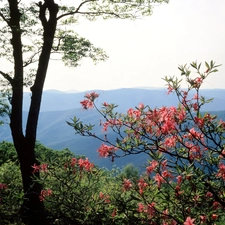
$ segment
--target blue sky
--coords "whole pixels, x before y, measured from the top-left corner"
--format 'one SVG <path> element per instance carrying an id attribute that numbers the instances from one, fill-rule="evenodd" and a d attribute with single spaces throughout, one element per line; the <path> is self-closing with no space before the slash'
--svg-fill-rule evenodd
<path id="1" fill-rule="evenodd" d="M 83 60 L 82 65 L 76 68 L 66 68 L 60 61 L 53 61 L 50 65 L 45 85 L 45 89 L 72 90 L 83 91 L 97 89 L 107 90 L 111 89 L 135 87 L 163 87 L 166 83 L 161 79 L 166 75 L 180 75 L 177 66 L 194 61 L 202 62 L 213 60 L 220 64 L 224 64 L 219 69 L 218 73 L 212 74 L 206 82 L 203 88 L 225 88 L 225 12 L 225 0 L 170 0 L 170 4 L 161 5 L 154 7 L 152 16 L 135 21 L 119 20 L 111 20 L 103 21 L 99 19 L 93 22 L 83 20 L 74 28 L 77 33 L 87 38 L 95 45 L 103 48 L 109 56 L 108 60 L 95 65 L 89 60 Z"/>

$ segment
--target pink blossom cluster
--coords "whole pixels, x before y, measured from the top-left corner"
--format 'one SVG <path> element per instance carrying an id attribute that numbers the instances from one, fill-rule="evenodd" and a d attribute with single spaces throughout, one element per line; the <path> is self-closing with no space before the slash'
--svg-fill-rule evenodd
<path id="1" fill-rule="evenodd" d="M 100 157 L 104 157 L 106 158 L 108 156 L 113 156 L 113 153 L 118 150 L 118 148 L 114 146 L 109 146 L 103 143 L 102 144 L 98 149 L 97 152 L 98 152 Z"/>
<path id="2" fill-rule="evenodd" d="M 125 191 L 130 190 L 130 189 L 132 186 L 132 182 L 128 179 L 125 178 L 123 182 L 123 190 Z"/>
<path id="3" fill-rule="evenodd" d="M 46 164 L 36 165 L 36 163 L 32 166 L 33 170 L 33 173 L 35 173 L 39 171 L 47 173 L 45 172 L 48 172 L 48 164 Z"/>
<path id="4" fill-rule="evenodd" d="M 72 167 L 76 167 L 77 166 L 81 172 L 83 169 L 87 171 L 91 171 L 94 166 L 94 164 L 90 162 L 88 158 L 84 159 L 82 158 L 78 159 L 76 158 L 72 158 L 70 162 L 70 166 Z M 69 166 L 66 163 L 65 167 Z M 75 170 L 74 171 L 75 173 Z"/>
<path id="5" fill-rule="evenodd" d="M 110 199 L 109 195 L 103 194 L 105 193 L 100 192 L 99 194 L 99 198 L 103 200 L 104 200 L 105 203 L 110 203 Z"/>
<path id="6" fill-rule="evenodd" d="M 121 120 L 119 119 L 110 119 L 106 121 L 107 122 L 101 123 L 99 124 L 103 126 L 103 131 L 107 132 L 108 131 L 108 127 L 112 127 L 117 126 L 121 127 L 123 125 Z"/>
<path id="7" fill-rule="evenodd" d="M 42 190 L 40 196 L 39 197 L 40 201 L 44 201 L 46 197 L 53 195 L 52 194 L 52 190 L 50 189 L 46 189 L 48 190 Z"/>
<path id="8" fill-rule="evenodd" d="M 84 109 L 86 109 L 93 108 L 94 106 L 94 100 L 100 95 L 95 92 L 90 92 L 92 93 L 86 93 L 85 97 L 86 99 L 80 102 L 80 103 Z"/>

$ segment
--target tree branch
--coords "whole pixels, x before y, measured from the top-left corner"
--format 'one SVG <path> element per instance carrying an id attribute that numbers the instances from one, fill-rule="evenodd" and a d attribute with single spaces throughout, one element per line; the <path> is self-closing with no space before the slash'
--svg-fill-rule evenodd
<path id="1" fill-rule="evenodd" d="M 108 12 L 100 11 L 98 12 L 77 12 L 77 14 L 81 14 L 85 15 L 83 14 L 90 15 L 102 15 L 102 14 L 115 16 L 116 17 L 120 19 L 125 19 L 118 14 L 112 12 Z"/>
<path id="2" fill-rule="evenodd" d="M 89 2 L 92 2 L 93 1 L 93 2 L 97 0 L 85 0 L 87 1 L 85 1 L 81 3 L 80 4 L 74 12 L 71 12 L 63 14 L 58 17 L 57 16 L 57 20 L 58 20 L 66 16 L 73 15 L 79 12 L 80 8 L 85 4 Z"/>
<path id="3" fill-rule="evenodd" d="M 46 1 L 43 5 L 42 2 L 39 2 L 39 3 L 35 5 L 39 6 L 40 9 L 39 14 L 39 18 L 44 28 L 46 26 L 47 22 L 46 16 L 45 15 L 47 7 L 46 3 Z"/>
<path id="4" fill-rule="evenodd" d="M 0 16 L 7 24 L 8 26 L 9 24 L 9 20 L 6 19 L 4 15 L 0 12 Z"/>
<path id="5" fill-rule="evenodd" d="M 3 72 L 1 70 L 0 73 L 6 80 L 10 82 L 11 85 L 13 85 L 13 79 L 9 76 L 10 75 Z"/>
<path id="6" fill-rule="evenodd" d="M 34 59 L 36 55 L 40 53 L 40 51 L 36 52 L 29 58 L 29 59 L 25 61 L 24 59 L 24 62 L 23 67 L 25 67 L 29 65 L 38 61 L 38 59 Z"/>

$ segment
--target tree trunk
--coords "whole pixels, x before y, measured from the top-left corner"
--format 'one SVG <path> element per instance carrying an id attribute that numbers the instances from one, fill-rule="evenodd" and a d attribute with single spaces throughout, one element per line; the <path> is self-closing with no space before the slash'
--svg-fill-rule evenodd
<path id="1" fill-rule="evenodd" d="M 39 197 L 42 189 L 42 186 L 36 182 L 33 181 L 32 177 L 35 176 L 39 177 L 39 172 L 36 172 L 34 175 L 32 165 L 37 164 L 38 166 L 38 161 L 36 160 L 34 151 L 34 147 L 30 146 L 29 142 L 25 137 L 21 142 L 20 146 L 16 146 L 16 150 L 17 150 L 19 158 L 23 184 L 24 194 L 24 201 L 22 206 L 20 212 L 22 219 L 25 224 L 33 225 L 38 224 L 44 224 L 42 225 L 48 224 L 44 208 L 44 204 L 40 201 Z"/>
<path id="2" fill-rule="evenodd" d="M 43 225 L 48 224 L 47 221 L 43 203 L 39 198 L 42 189 L 41 185 L 33 181 L 32 177 L 35 176 L 39 177 L 39 171 L 34 174 L 32 166 L 36 163 L 37 165 L 39 164 L 35 156 L 35 150 L 34 152 L 36 138 L 38 119 L 41 103 L 42 94 L 49 61 L 57 23 L 58 5 L 54 3 L 54 0 L 45 0 L 44 4 L 39 3 L 40 11 L 39 17 L 40 19 L 44 30 L 43 35 L 43 44 L 34 85 L 31 89 L 32 93 L 30 109 L 29 108 L 28 118 L 26 126 L 26 132 L 24 136 L 23 131 L 22 123 L 23 89 L 23 57 L 21 37 L 20 20 L 21 15 L 18 8 L 18 4 L 17 0 L 8 0 L 10 9 L 10 20 L 9 25 L 12 31 L 12 37 L 11 41 L 13 48 L 13 54 L 15 67 L 14 68 L 14 77 L 12 83 L 12 102 L 11 100 L 12 110 L 10 120 L 10 126 L 14 144 L 18 155 L 22 177 L 24 196 L 24 201 L 20 213 L 25 224 L 34 225 Z M 49 13 L 49 18 L 47 21 L 46 14 L 47 9 Z"/>

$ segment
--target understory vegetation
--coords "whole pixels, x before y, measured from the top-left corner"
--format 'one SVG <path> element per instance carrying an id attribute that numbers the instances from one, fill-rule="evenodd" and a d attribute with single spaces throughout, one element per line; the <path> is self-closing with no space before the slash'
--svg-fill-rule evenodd
<path id="1" fill-rule="evenodd" d="M 171 202 L 165 203 L 166 198 L 173 194 L 168 185 L 164 185 L 159 189 L 149 185 L 150 179 L 146 178 L 146 173 L 141 174 L 132 164 L 128 164 L 122 169 L 116 167 L 110 171 L 96 166 L 83 156 L 75 156 L 72 152 L 67 149 L 59 151 L 47 148 L 40 143 L 36 143 L 36 153 L 41 163 L 40 165 L 34 165 L 33 170 L 40 170 L 41 178 L 32 177 L 43 185 L 43 191 L 39 197 L 44 203 L 48 220 L 50 224 L 81 224 L 85 225 L 92 224 L 183 224 L 182 222 L 178 223 L 169 216 L 168 217 L 166 209 L 170 206 L 169 211 L 178 210 L 181 206 L 180 203 L 184 202 L 183 206 L 187 212 L 193 207 L 197 210 L 206 213 L 204 206 L 211 204 L 210 193 L 206 199 L 199 204 L 195 202 L 196 205 L 192 205 L 196 187 L 191 180 L 187 180 L 182 185 L 184 196 L 180 195 L 181 202 Z M 1 156 L 0 167 L 0 218 L 1 224 L 23 224 L 22 219 L 19 212 L 21 208 L 23 200 L 23 190 L 18 162 L 13 144 L 4 141 L 0 143 L 0 152 Z M 217 225 L 221 225 L 225 223 L 224 209 L 218 209 L 220 205 L 213 205 L 216 215 L 220 214 L 220 218 L 213 218 L 213 213 L 210 215 L 212 219 L 205 224 L 213 224 L 215 219 L 217 220 Z M 177 209 L 173 205 L 177 206 Z"/>
<path id="2" fill-rule="evenodd" d="M 123 169 L 115 168 L 110 171 L 95 165 L 85 156 L 74 155 L 69 149 L 58 151 L 50 149 L 37 142 L 35 146 L 35 157 L 39 160 L 31 166 L 32 172 L 32 179 L 31 190 L 33 184 L 41 186 L 41 193 L 32 193 L 44 206 L 42 213 L 46 217 L 48 224 L 75 225 L 113 224 L 118 225 L 128 224 L 175 225 L 221 225 L 225 223 L 225 160 L 225 122 L 207 112 L 201 112 L 201 106 L 212 101 L 199 94 L 200 87 L 209 74 L 216 72 L 218 66 L 212 61 L 209 63 L 205 62 L 206 71 L 200 72 L 201 64 L 194 62 L 189 65 L 195 70 L 195 79 L 189 75 L 193 72 L 186 65 L 178 68 L 188 85 L 188 90 L 182 90 L 180 86 L 182 80 L 174 77 L 164 77 L 168 87 L 168 94 L 172 92 L 176 94 L 180 103 L 177 107 L 172 106 L 152 109 L 141 102 L 138 107 L 128 109 L 125 114 L 116 112 L 116 105 L 104 102 L 101 109 L 97 108 L 94 100 L 100 96 L 95 92 L 87 93 L 84 100 L 80 102 L 83 108 L 87 110 L 93 108 L 99 112 L 103 119 L 99 126 L 102 131 L 101 135 L 97 136 L 94 131 L 94 124 L 85 124 L 76 117 L 68 123 L 74 130 L 84 138 L 85 136 L 99 139 L 103 142 L 97 150 L 100 157 L 109 158 L 114 162 L 117 158 L 134 154 L 146 154 L 146 160 L 143 164 L 144 172 L 140 172 L 131 164 L 126 165 Z M 26 197 L 21 181 L 20 165 L 13 143 L 3 142 L 0 145 L 0 214 L 1 224 L 28 224 L 26 216 L 30 213 L 20 213 L 30 209 L 24 207 L 23 202 Z M 118 136 L 113 142 L 106 136 L 110 129 Z"/>

